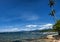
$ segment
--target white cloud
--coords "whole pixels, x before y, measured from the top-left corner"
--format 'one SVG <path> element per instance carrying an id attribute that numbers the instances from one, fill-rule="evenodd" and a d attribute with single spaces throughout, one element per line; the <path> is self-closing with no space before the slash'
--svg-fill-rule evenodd
<path id="1" fill-rule="evenodd" d="M 1 29 L 0 32 L 12 32 L 21 31 L 17 28 L 8 28 L 4 29 Z"/>
<path id="2" fill-rule="evenodd" d="M 26 25 L 25 27 L 16 27 L 10 26 L 6 26 L 6 28 L 2 29 L 0 29 L 0 32 L 11 32 L 22 31 L 27 31 L 34 30 L 38 29 L 39 30 L 52 28 L 53 24 L 51 24 L 47 23 L 49 24 L 39 25 L 32 25 L 34 24 L 30 25 Z"/>
<path id="3" fill-rule="evenodd" d="M 52 28 L 53 24 L 44 24 L 46 25 L 41 25 L 39 29 L 42 30 L 43 29 L 47 29 Z"/>
<path id="4" fill-rule="evenodd" d="M 30 28 L 37 27 L 37 25 L 26 25 L 27 28 Z"/>
<path id="5" fill-rule="evenodd" d="M 30 28 L 33 29 L 40 29 L 38 30 L 47 29 L 52 28 L 53 24 L 51 24 L 47 23 L 49 24 L 39 25 L 26 25 L 26 26 L 29 30 Z"/>

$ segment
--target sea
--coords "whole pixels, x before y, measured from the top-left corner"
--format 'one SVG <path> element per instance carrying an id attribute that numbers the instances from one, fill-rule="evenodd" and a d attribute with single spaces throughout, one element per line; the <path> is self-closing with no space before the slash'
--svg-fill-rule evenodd
<path id="1" fill-rule="evenodd" d="M 28 31 L 30 32 L 24 31 L 20 31 L 22 32 L 6 32 L 0 33 L 0 40 L 13 40 L 20 39 L 18 40 L 27 39 L 36 39 L 46 37 L 48 35 L 54 34 L 55 35 L 58 33 L 56 32 L 32 32 Z"/>

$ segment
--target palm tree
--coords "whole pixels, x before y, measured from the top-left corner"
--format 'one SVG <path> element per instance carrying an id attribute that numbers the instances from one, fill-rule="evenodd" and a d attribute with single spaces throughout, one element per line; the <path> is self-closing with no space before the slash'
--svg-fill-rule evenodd
<path id="1" fill-rule="evenodd" d="M 55 24 L 53 26 L 53 30 L 58 32 L 58 35 L 60 35 L 60 20 L 57 20 L 55 14 L 56 12 L 54 8 L 55 2 L 55 0 L 49 0 L 49 5 L 51 9 L 51 11 L 49 15 L 53 17 Z"/>
<path id="2" fill-rule="evenodd" d="M 55 1 L 54 3 L 55 0 L 49 0 L 49 6 L 51 7 L 55 5 Z"/>
<path id="3" fill-rule="evenodd" d="M 56 13 L 54 9 L 53 8 L 49 15 L 53 17 L 54 22 L 56 22 L 56 18 L 55 13 Z"/>
<path id="4" fill-rule="evenodd" d="M 55 0 L 49 0 L 49 5 L 51 9 L 51 11 L 49 15 L 53 17 L 54 21 L 56 21 L 55 12 L 56 14 L 54 7 L 53 7 L 55 4 Z"/>
<path id="5" fill-rule="evenodd" d="M 54 16 L 55 16 L 55 10 L 53 8 L 49 15 Z"/>

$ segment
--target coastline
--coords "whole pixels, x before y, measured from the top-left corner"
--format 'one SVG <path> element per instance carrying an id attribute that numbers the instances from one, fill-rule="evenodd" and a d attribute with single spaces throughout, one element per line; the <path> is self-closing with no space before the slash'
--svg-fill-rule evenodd
<path id="1" fill-rule="evenodd" d="M 14 36 L 14 37 L 13 36 L 8 36 L 8 37 L 4 35 L 8 35 L 8 34 L 3 34 L 4 37 L 5 37 L 6 40 L 3 39 L 0 39 L 0 42 L 50 42 L 50 41 L 52 42 L 55 41 L 56 39 L 53 39 L 54 38 L 53 35 L 54 35 L 58 33 L 55 33 L 55 32 L 46 32 L 42 34 L 47 34 L 46 36 L 45 35 L 40 38 L 30 38 L 30 39 L 29 38 L 26 38 L 26 39 L 18 39 L 18 38 L 16 38 L 17 36 L 20 37 L 20 36 L 16 35 L 16 33 L 13 33 L 14 35 L 16 35 L 16 36 Z M 7 38 L 10 37 L 10 38 L 13 37 L 14 39 L 6 39 Z M 35 34 L 36 32 L 34 33 L 34 35 L 37 35 Z M 10 34 L 9 35 L 12 35 L 12 33 Z M 24 36 L 26 35 L 26 33 L 24 33 L 25 35 Z M 32 35 L 30 35 L 32 37 Z M 20 35 L 19 33 L 18 33 Z M 40 34 L 38 33 L 38 34 Z M 28 34 L 29 34 L 29 33 Z M 50 35 L 50 36 L 49 36 Z M 56 36 L 57 37 L 57 36 Z M 58 36 L 59 37 L 59 36 Z M 47 38 L 48 37 L 48 38 Z"/>

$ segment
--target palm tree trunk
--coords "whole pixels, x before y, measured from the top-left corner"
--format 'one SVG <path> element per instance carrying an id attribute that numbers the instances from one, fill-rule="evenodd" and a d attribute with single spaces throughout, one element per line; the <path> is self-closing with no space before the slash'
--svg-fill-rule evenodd
<path id="1" fill-rule="evenodd" d="M 56 16 L 53 16 L 53 19 L 56 24 L 57 19 Z"/>

